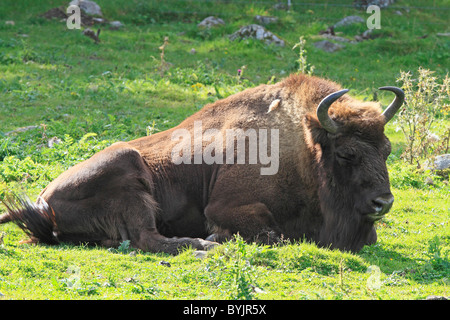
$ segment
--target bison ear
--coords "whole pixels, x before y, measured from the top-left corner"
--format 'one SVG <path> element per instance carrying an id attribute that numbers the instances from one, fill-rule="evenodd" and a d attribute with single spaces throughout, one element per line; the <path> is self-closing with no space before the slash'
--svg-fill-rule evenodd
<path id="1" fill-rule="evenodd" d="M 329 143 L 331 134 L 325 129 L 322 126 L 319 121 L 315 116 L 311 115 L 307 115 L 304 119 L 304 124 L 306 135 L 311 140 L 312 145 L 316 144 L 325 145 Z"/>

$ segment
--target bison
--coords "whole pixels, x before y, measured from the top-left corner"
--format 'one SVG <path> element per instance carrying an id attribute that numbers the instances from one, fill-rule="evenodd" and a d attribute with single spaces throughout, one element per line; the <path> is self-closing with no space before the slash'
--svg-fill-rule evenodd
<path id="1" fill-rule="evenodd" d="M 129 239 L 131 246 L 145 251 L 175 254 L 184 246 L 202 250 L 210 248 L 238 233 L 244 240 L 273 245 L 283 239 L 313 241 L 319 246 L 355 252 L 377 240 L 374 224 L 390 210 L 394 200 L 390 188 L 386 160 L 391 151 L 390 143 L 384 132 L 384 127 L 402 105 L 404 98 L 403 90 L 395 87 L 381 87 L 397 95 L 383 113 L 379 103 L 359 101 L 351 97 L 335 82 L 317 77 L 298 74 L 289 76 L 277 84 L 256 86 L 208 105 L 172 129 L 128 142 L 118 142 L 64 172 L 43 190 L 34 204 L 22 196 L 12 195 L 5 200 L 7 212 L 0 216 L 0 223 L 15 222 L 30 238 L 27 242 L 52 244 L 65 243 L 89 243 L 110 247 Z M 228 133 L 234 133 L 235 141 L 229 141 Z"/>

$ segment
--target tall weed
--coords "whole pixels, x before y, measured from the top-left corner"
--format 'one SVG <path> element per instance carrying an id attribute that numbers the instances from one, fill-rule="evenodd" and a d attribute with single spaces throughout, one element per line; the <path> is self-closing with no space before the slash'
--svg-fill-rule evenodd
<path id="1" fill-rule="evenodd" d="M 447 74 L 440 84 L 438 78 L 433 76 L 434 72 L 421 67 L 418 70 L 418 76 L 414 80 L 412 72 L 401 72 L 400 77 L 396 80 L 403 83 L 402 86 L 405 92 L 405 103 L 403 107 L 397 115 L 395 122 L 404 135 L 406 142 L 406 148 L 401 156 L 411 164 L 415 163 L 420 166 L 422 160 L 444 153 L 449 152 L 450 126 L 443 128 L 442 121 L 437 123 L 436 119 L 448 117 L 450 113 L 450 79 Z"/>
<path id="2" fill-rule="evenodd" d="M 240 235 L 236 235 L 234 240 L 227 243 L 217 249 L 212 257 L 208 261 L 206 268 L 210 275 L 212 281 L 216 283 L 218 287 L 227 291 L 230 299 L 247 300 L 253 299 L 256 279 L 256 270 L 254 265 L 252 264 L 253 258 L 258 248 L 257 246 L 247 245 Z"/>

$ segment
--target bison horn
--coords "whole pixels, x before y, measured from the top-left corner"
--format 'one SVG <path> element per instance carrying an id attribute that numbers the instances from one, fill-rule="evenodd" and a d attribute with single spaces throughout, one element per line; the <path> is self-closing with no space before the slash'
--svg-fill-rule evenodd
<path id="1" fill-rule="evenodd" d="M 335 121 L 331 119 L 328 113 L 329 108 L 334 101 L 335 101 L 347 92 L 348 92 L 348 89 L 344 89 L 333 93 L 324 98 L 319 104 L 317 108 L 317 116 L 320 123 L 324 129 L 331 133 L 336 133 L 338 129 L 338 126 Z"/>
<path id="2" fill-rule="evenodd" d="M 385 124 L 391 120 L 398 110 L 402 105 L 404 101 L 404 97 L 405 95 L 403 90 L 397 87 L 387 86 L 383 87 L 380 87 L 379 90 L 387 90 L 395 93 L 396 96 L 389 106 L 386 108 L 382 115 L 385 117 Z"/>

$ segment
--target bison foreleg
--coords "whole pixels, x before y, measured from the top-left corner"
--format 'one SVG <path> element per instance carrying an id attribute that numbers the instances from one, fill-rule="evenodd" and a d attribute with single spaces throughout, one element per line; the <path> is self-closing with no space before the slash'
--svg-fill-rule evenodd
<path id="1" fill-rule="evenodd" d="M 234 234 L 239 234 L 244 240 L 249 242 L 254 241 L 259 243 L 272 245 L 280 241 L 281 235 L 277 225 L 273 218 L 272 214 L 264 204 L 260 202 L 235 206 L 224 206 L 222 201 L 217 201 L 209 204 L 205 210 L 205 214 L 211 227 L 215 232 L 206 239 L 221 242 L 231 239 Z"/>
<path id="2" fill-rule="evenodd" d="M 164 237 L 156 231 L 141 231 L 139 239 L 135 244 L 137 247 L 145 251 L 156 252 L 162 252 L 172 254 L 178 254 L 181 249 L 190 247 L 194 249 L 201 250 L 208 250 L 214 247 L 218 243 L 197 238 L 186 238 L 188 237 L 179 238 L 175 237 L 171 238 Z"/>

